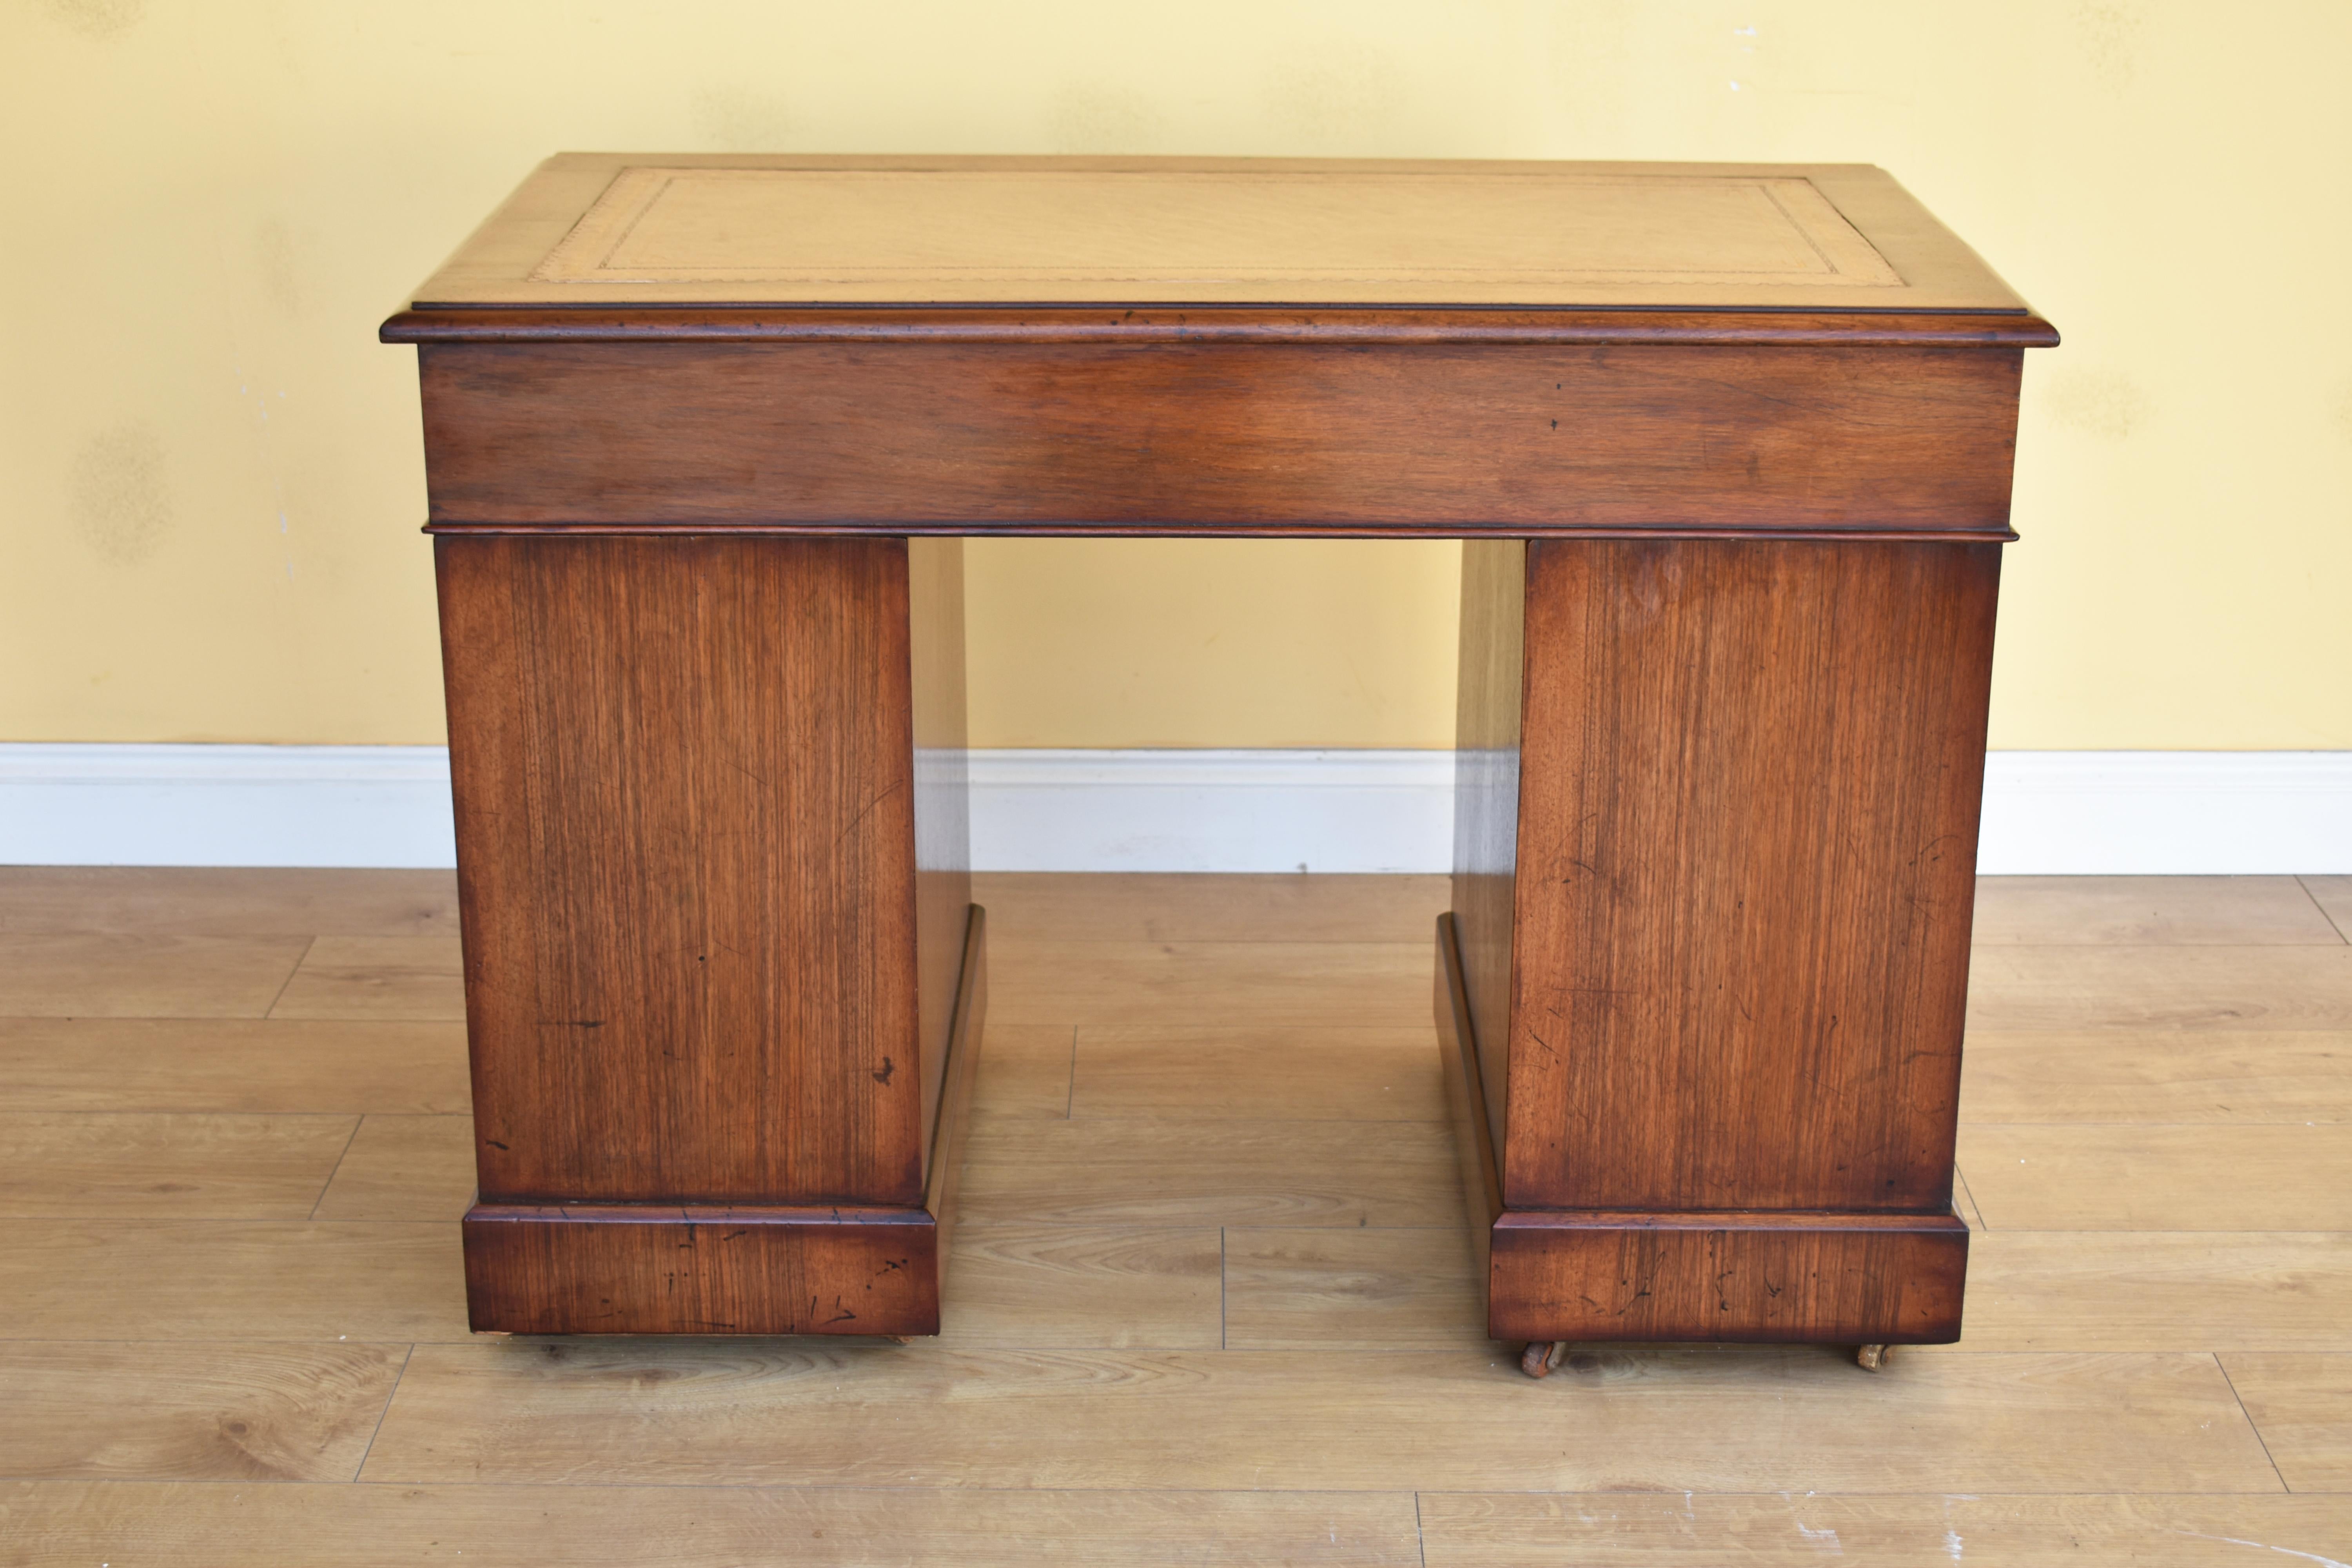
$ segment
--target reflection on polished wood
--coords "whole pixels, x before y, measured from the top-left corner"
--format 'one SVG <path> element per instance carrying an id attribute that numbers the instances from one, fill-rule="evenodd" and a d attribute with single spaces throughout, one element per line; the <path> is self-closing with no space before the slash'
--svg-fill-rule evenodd
<path id="1" fill-rule="evenodd" d="M 195 1192 L 146 1193 L 184 1179 L 185 1142 L 138 1142 L 85 1211 L 0 1220 L 0 1540 L 39 1540 L 58 1561 L 120 1561 L 126 1538 L 160 1563 L 371 1564 L 413 1547 L 524 1563 L 729 1563 L 793 1546 L 811 1563 L 1265 1563 L 1532 1564 L 1633 1548 L 1662 1565 L 1817 1563 L 1834 1530 L 1845 1560 L 1905 1564 L 1963 1557 L 2032 1568 L 2071 1552 L 2224 1568 L 2259 1542 L 2326 1558 L 2352 1532 L 2343 1384 L 2352 1362 L 2352 1228 L 2264 1232 L 2316 1191 L 2310 1165 L 2175 1135 L 2165 1101 L 2114 1100 L 2027 1128 L 1964 1128 L 1962 1173 L 2001 1197 L 1975 1247 L 1968 1329 L 1958 1347 L 1907 1351 L 1874 1380 L 1818 1348 L 1669 1352 L 1582 1344 L 1541 1384 L 1488 1339 L 1456 1212 L 1390 1224 L 1379 1156 L 1427 1123 L 1326 1120 L 1288 1147 L 1226 1114 L 1297 1080 L 1213 994 L 1157 987 L 1095 1027 L 1220 1064 L 1235 1100 L 1070 1121 L 1072 1058 L 1102 992 L 1082 973 L 1038 963 L 1011 1002 L 1038 1022 L 982 1057 L 967 1181 L 1003 1200 L 1020 1184 L 1039 1206 L 964 1210 L 945 1340 L 871 1350 L 804 1340 L 583 1344 L 558 1366 L 539 1343 L 471 1339 L 449 1186 L 467 1179 L 467 1152 L 453 1146 L 415 1186 L 369 1177 L 371 1219 L 247 1218 L 244 1194 L 279 1181 L 271 1142 Z M 271 1022 L 297 1041 L 208 1068 L 217 1037 L 157 1021 L 139 1057 L 181 1115 L 353 1126 L 358 1106 L 319 1067 L 341 1055 L 361 1077 L 404 1060 L 403 1026 Z M 2168 1150 L 2169 1192 L 2209 1191 L 2203 1229 L 2114 1230 L 2093 1206 L 2034 1232 L 1967 1139 L 2031 1133 L 2071 1152 L 2067 1187 L 2113 1214 L 2149 1171 L 2105 1133 L 2114 1125 Z M 1244 949 L 1267 938 L 1276 899 L 1318 938 L 1382 945 L 1408 882 L 1289 877 L 1236 883 L 1227 943 L 1205 892 L 1188 894 L 1186 941 Z M 2298 1095 L 2352 1095 L 2352 1058 L 2293 1032 L 2212 1034 L 2247 1094 L 2222 1126 L 2270 1140 L 2313 1135 Z M 108 1037 L 60 1031 L 0 1061 L 0 1097 L 41 1084 L 43 1113 L 100 1150 L 124 1107 L 117 1087 L 50 1060 Z M 1046 931 L 1083 920 L 1137 933 L 1170 914 L 1154 879 L 1028 879 L 1005 923 Z M 2131 887 L 2087 880 L 1989 892 L 2044 929 L 2095 945 Z M 2256 945 L 2214 948 L 2213 990 L 2303 1014 L 2317 998 L 2279 990 Z M 1100 1191 L 1056 1135 L 1091 1124 L 1139 1146 Z M 194 872 L 158 878 L 157 917 L 229 935 Z M 2005 1054 L 1999 1072 L 2026 1106 L 2037 1062 L 2062 1082 L 2076 1069 L 2064 1037 Z M 1344 1201 L 1323 1224 L 1220 1218 L 1320 1191 Z M 838 1417 L 904 1430 L 904 1447 L 818 1442 L 811 1422 Z M 1195 1218 L 1065 1216 L 1092 1196 L 1152 1198 Z M 2179 1063 L 2180 1035 L 2107 1027 L 2092 1043 Z M 1324 1110 L 1381 1110 L 1365 1092 L 1382 1064 L 1333 1049 L 1328 1068 L 1361 1080 Z M 34 1190 L 56 1132 L 0 1159 L 9 1190 Z M 1260 1191 L 1181 1188 L 1237 1147 Z M 1344 1132 L 1376 1157 L 1336 1168 L 1318 1127 Z M 2200 913 L 2189 886 L 2175 931 L 2193 940 L 2231 898 Z M 1291 1006 L 1353 986 L 1298 971 Z M 1417 1028 L 1428 998 L 1417 992 L 1376 1030 Z M 2127 1009 L 2129 981 L 2080 1005 Z"/>

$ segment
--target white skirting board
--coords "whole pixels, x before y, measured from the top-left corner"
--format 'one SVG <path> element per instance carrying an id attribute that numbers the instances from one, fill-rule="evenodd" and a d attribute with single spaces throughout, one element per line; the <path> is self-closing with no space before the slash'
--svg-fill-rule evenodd
<path id="1" fill-rule="evenodd" d="M 972 848 L 977 868 L 992 870 L 1436 872 L 1450 867 L 1453 753 L 1423 751 L 979 751 L 971 755 Z M 440 747 L 0 743 L 0 864 L 446 867 L 454 862 L 446 754 Z M 2004 752 L 1989 758 L 1980 866 L 1987 874 L 2352 873 L 2352 752 Z"/>

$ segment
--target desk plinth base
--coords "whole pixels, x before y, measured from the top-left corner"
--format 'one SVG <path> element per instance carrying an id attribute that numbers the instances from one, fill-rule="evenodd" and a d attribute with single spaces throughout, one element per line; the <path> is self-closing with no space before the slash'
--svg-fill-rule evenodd
<path id="1" fill-rule="evenodd" d="M 1803 1212 L 1516 1210 L 1504 1206 L 1452 916 L 1439 919 L 1436 1021 L 1475 1245 L 1486 1279 L 1489 1333 L 1504 1342 L 1808 1342 L 1876 1346 L 1956 1342 L 1959 1335 L 1969 1232 L 1957 1215 L 1830 1211 Z"/>
<path id="2" fill-rule="evenodd" d="M 470 1322 L 474 1331 L 528 1333 L 929 1335 L 939 1332 L 941 1265 L 938 1224 L 931 1213 L 917 1208 L 750 1208 L 644 1205 L 534 1205 L 483 1204 L 471 1209 L 462 1226 Z"/>
<path id="3" fill-rule="evenodd" d="M 966 1129 L 987 1004 L 985 911 L 969 908 L 923 1206 L 475 1203 L 461 1226 L 469 1321 L 473 1331 L 539 1334 L 835 1334 L 903 1337 L 937 1334 Z"/>

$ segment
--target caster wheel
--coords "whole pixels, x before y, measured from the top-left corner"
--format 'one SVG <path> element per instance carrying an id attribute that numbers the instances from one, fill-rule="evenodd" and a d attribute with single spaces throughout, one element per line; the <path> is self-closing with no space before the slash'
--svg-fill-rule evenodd
<path id="1" fill-rule="evenodd" d="M 1887 1344 L 1865 1344 L 1856 1348 L 1855 1356 L 1857 1363 L 1863 1370 L 1876 1373 L 1883 1370 L 1891 1357 L 1895 1347 Z"/>
<path id="2" fill-rule="evenodd" d="M 1568 1346 L 1567 1342 L 1532 1342 L 1526 1346 L 1520 1359 L 1521 1369 L 1528 1377 L 1540 1379 L 1548 1375 L 1564 1358 Z"/>

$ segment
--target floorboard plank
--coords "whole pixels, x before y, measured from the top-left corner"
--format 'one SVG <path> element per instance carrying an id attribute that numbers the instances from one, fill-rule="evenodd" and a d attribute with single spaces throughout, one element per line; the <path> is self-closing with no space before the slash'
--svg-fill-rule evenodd
<path id="1" fill-rule="evenodd" d="M 1426 1024 L 1433 960 L 1430 943 L 1241 942 L 1000 942 L 992 930 L 990 946 L 991 1023 L 1165 1027 L 1412 1027 Z"/>
<path id="2" fill-rule="evenodd" d="M 461 950 L 456 937 L 321 937 L 314 942 L 268 1016 L 277 1019 L 464 1020 Z"/>
<path id="3" fill-rule="evenodd" d="M 2352 941 L 2352 875 L 2307 875 L 2299 879 L 2314 900 L 2330 919 L 2331 922 L 2348 941 Z"/>
<path id="4" fill-rule="evenodd" d="M 976 1068 L 971 1110 L 975 1118 L 996 1117 L 1064 1119 L 1069 1111 L 1075 1029 L 1066 1026 L 1018 1026 L 988 1020 Z"/>
<path id="5" fill-rule="evenodd" d="M 1426 943 L 1436 915 L 1451 906 L 1451 878 L 1445 875 L 1058 874 L 985 872 L 974 876 L 974 899 L 990 910 L 991 942 L 1316 942 Z"/>
<path id="6" fill-rule="evenodd" d="M 963 1352 L 935 1345 L 787 1348 L 759 1342 L 509 1342 L 418 1346 L 367 1462 L 364 1479 L 411 1484 L 457 1481 L 1147 1487 L 1168 1489 L 1700 1489 L 2280 1490 L 2277 1477 L 2211 1356 L 1907 1354 L 1892 1374 L 1873 1377 L 1831 1349 L 1600 1353 L 1539 1384 L 1525 1378 L 1507 1352 Z"/>
<path id="7" fill-rule="evenodd" d="M 1344 1568 L 1416 1568 L 1420 1562 L 1413 1498 L 1409 1493 L 888 1489 L 310 1486 L 232 1487 L 159 1483 L 0 1483 L 0 1524 L 27 1544 L 24 1568 L 381 1568 L 394 1563 L 481 1561 L 503 1568 L 738 1568 L 746 1563 L 792 1563 L 797 1568 L 880 1568 L 919 1563 L 977 1568 L 1241 1568 L 1282 1563 Z"/>
<path id="8" fill-rule="evenodd" d="M 1485 1301 L 1465 1226 L 1408 1229 L 1233 1228 L 1226 1233 L 1226 1344 L 1233 1349 L 1339 1350 L 1451 1347 L 1486 1349 Z"/>
<path id="9" fill-rule="evenodd" d="M 1081 1118 L 1155 1118 L 1166 1120 L 1260 1120 L 1443 1122 L 1447 1119 L 1441 1060 L 1427 1026 L 1417 1028 L 1235 1027 L 1215 1028 L 1087 1026 L 1077 1030 L 1072 1116 Z"/>
<path id="10" fill-rule="evenodd" d="M 2352 945 L 2209 947 L 1986 946 L 1974 951 L 1970 976 L 1968 1028 L 1979 1030 L 2352 1030 Z"/>
<path id="11" fill-rule="evenodd" d="M 154 933 L 120 934 L 79 932 L 0 934 L 0 1017 L 260 1017 L 267 1013 L 310 944 L 306 938 L 243 938 Z"/>
<path id="12" fill-rule="evenodd" d="M 1963 1125 L 1958 1133 L 1958 1161 L 1970 1192 L 1990 1230 L 2352 1231 L 2352 1123 L 2312 1125 Z"/>
<path id="13" fill-rule="evenodd" d="M 2352 1354 L 2273 1353 L 2239 1352 L 2222 1354 L 2220 1361 L 2288 1488 L 2294 1491 L 2352 1493 Z M 2352 1546 L 2352 1535 L 2346 1536 L 2338 1546 Z"/>
<path id="14" fill-rule="evenodd" d="M 368 1115 L 362 1121 L 316 1206 L 319 1220 L 460 1220 L 473 1201 L 476 1186 L 472 1119 L 465 1115 Z"/>
<path id="15" fill-rule="evenodd" d="M 247 1019 L 0 1018 L 0 1101 L 18 1110 L 176 1110 L 267 1113 L 465 1112 L 470 1103 L 466 1037 L 462 1023 L 339 1023 Z"/>
<path id="16" fill-rule="evenodd" d="M 1963 1345 L 1971 1350 L 2162 1351 L 2230 1350 L 2352 1350 L 2352 1234 L 2097 1233 L 1998 1230 L 1971 1238 Z"/>
<path id="17" fill-rule="evenodd" d="M 456 935 L 458 928 L 456 873 L 432 869 L 236 868 L 56 867 L 0 866 L 0 929 L 16 932 L 74 931 L 257 937 Z"/>
<path id="18" fill-rule="evenodd" d="M 299 1219 L 309 1215 L 355 1129 L 358 1119 L 347 1116 L 28 1112 L 0 1114 L 0 1215 L 26 1216 L 152 1217 Z"/>
<path id="19" fill-rule="evenodd" d="M 2344 941 L 2295 878 L 2289 876 L 2162 876 L 2111 877 L 2015 876 L 1980 878 L 1977 884 L 1973 941 L 1978 945 L 2335 945 Z"/>
<path id="20" fill-rule="evenodd" d="M 1026 1223 L 1195 1225 L 1444 1226 L 1461 1223 L 1462 1210 L 1450 1129 L 1439 1123 L 1390 1122 L 1369 1133 L 1355 1124 L 1326 1121 L 1172 1122 L 1153 1120 L 1007 1121 L 974 1125 L 969 1135 L 960 1212 L 968 1218 Z"/>
<path id="21" fill-rule="evenodd" d="M 948 1272 L 942 1343 L 962 1347 L 1216 1349 L 1221 1342 L 1220 1231 L 1213 1227 L 1070 1226 L 968 1222 L 957 1226 Z"/>
<path id="22" fill-rule="evenodd" d="M 75 1219 L 0 1219 L 0 1338 L 45 1340 L 330 1341 L 400 1342 L 468 1339 L 458 1230 L 455 1224 L 332 1224 L 320 1222 Z"/>
<path id="23" fill-rule="evenodd" d="M 1909 1568 L 1958 1563 L 1968 1568 L 2045 1568 L 2055 1563 L 2160 1564 L 2169 1568 L 2242 1568 L 2264 1563 L 2336 1563 L 2352 1534 L 2352 1497 L 2189 1496 L 1969 1497 L 1950 1495 L 1863 1497 L 1802 1494 L 1756 1497 L 1423 1493 L 1420 1501 L 1429 1568 L 1811 1568 L 1828 1559 L 1845 1568 Z"/>
<path id="24" fill-rule="evenodd" d="M 403 1366 L 405 1346 L 352 1342 L 283 1345 L 169 1342 L 0 1342 L 0 1477 L 267 1481 L 349 1480 L 355 1473 Z"/>
<path id="25" fill-rule="evenodd" d="M 2254 1031 L 2017 1032 L 1971 1031 L 1963 1050 L 1960 1120 L 1976 1122 L 2289 1122 L 2352 1121 L 2352 1031 L 2272 1032 Z"/>

